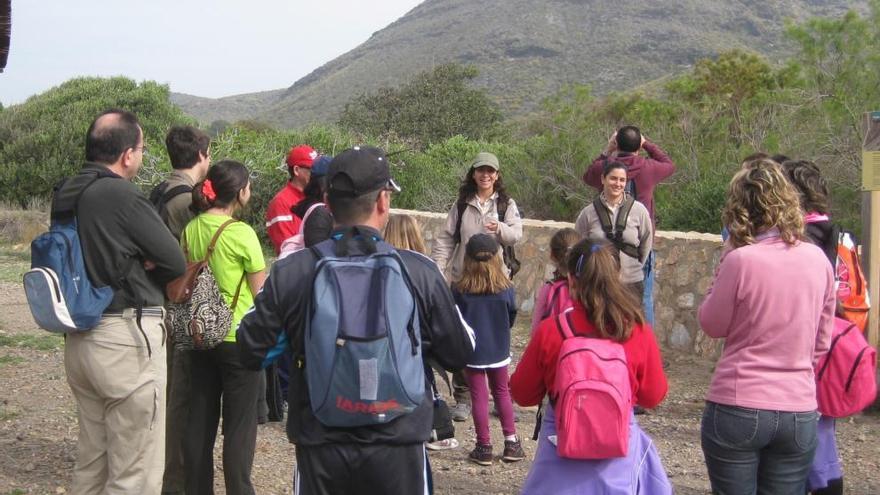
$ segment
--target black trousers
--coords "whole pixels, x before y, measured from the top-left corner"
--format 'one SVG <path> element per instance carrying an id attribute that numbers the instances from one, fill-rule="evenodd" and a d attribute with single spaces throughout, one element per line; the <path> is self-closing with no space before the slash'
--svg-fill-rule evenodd
<path id="1" fill-rule="evenodd" d="M 224 342 L 210 351 L 190 351 L 191 382 L 190 411 L 184 439 L 184 460 L 186 468 L 186 495 L 213 494 L 213 450 L 221 414 L 221 398 L 223 425 L 223 466 L 226 490 L 229 495 L 254 495 L 251 477 L 257 430 L 257 399 L 259 392 L 261 372 L 244 369 L 240 364 L 235 342 Z"/>
<path id="2" fill-rule="evenodd" d="M 463 369 L 452 372 L 452 377 L 453 397 L 457 404 L 464 404 L 471 405 L 470 389 Z"/>
<path id="3" fill-rule="evenodd" d="M 167 385 L 165 467 L 162 490 L 163 494 L 184 494 L 185 472 L 182 446 L 184 432 L 187 426 L 189 408 L 190 386 L 190 351 L 179 351 L 170 342 L 166 348 L 168 362 L 167 369 L 168 376 Z"/>
<path id="4" fill-rule="evenodd" d="M 329 444 L 315 447 L 296 446 L 297 461 L 294 488 L 294 495 L 309 495 L 404 494 L 411 495 L 428 494 L 429 470 L 423 444 L 402 445 L 368 444 Z"/>

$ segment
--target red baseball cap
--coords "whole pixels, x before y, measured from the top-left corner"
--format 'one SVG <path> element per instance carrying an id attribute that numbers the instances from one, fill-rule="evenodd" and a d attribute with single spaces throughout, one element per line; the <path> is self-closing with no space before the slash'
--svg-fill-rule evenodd
<path id="1" fill-rule="evenodd" d="M 286 162 L 289 167 L 297 166 L 307 168 L 311 168 L 314 160 L 318 157 L 318 153 L 312 147 L 303 144 L 293 147 L 290 151 L 287 157 Z"/>

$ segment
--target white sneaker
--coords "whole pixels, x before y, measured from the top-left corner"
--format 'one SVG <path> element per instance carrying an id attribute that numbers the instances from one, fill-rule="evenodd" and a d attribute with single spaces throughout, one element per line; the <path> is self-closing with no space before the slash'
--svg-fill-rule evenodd
<path id="1" fill-rule="evenodd" d="M 443 450 L 453 449 L 459 447 L 459 442 L 454 438 L 450 438 L 446 439 L 433 442 L 429 442 L 425 444 L 427 449 L 436 451 Z"/>

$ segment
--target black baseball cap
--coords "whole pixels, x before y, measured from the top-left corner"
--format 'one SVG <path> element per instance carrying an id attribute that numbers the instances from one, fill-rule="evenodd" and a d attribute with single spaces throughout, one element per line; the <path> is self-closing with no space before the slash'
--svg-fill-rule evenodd
<path id="1" fill-rule="evenodd" d="M 362 146 L 355 146 L 336 155 L 330 163 L 327 175 L 328 185 L 328 195 L 348 196 L 354 197 L 382 189 L 387 189 L 399 193 L 400 188 L 391 177 L 388 162 L 383 150 L 374 147 Z"/>
<path id="2" fill-rule="evenodd" d="M 500 247 L 494 236 L 482 233 L 471 236 L 468 241 L 465 248 L 466 255 L 471 258 L 483 262 L 492 259 L 497 253 Z"/>

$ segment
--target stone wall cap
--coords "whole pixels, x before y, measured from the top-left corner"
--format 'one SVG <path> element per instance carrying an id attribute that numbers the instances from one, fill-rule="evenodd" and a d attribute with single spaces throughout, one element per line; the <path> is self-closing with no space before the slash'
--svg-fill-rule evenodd
<path id="1" fill-rule="evenodd" d="M 656 237 L 667 239 L 696 240 L 722 243 L 722 237 L 718 234 L 691 232 L 687 232 L 665 231 L 661 230 L 656 233 Z M 574 224 L 570 222 L 564 222 L 549 220 L 540 220 L 527 218 L 522 220 L 524 226 L 539 228 L 548 228 L 556 230 L 564 228 L 574 228 Z M 445 219 L 448 213 L 439 213 L 414 210 L 400 209 L 392 208 L 391 214 L 406 214 L 416 217 Z"/>

